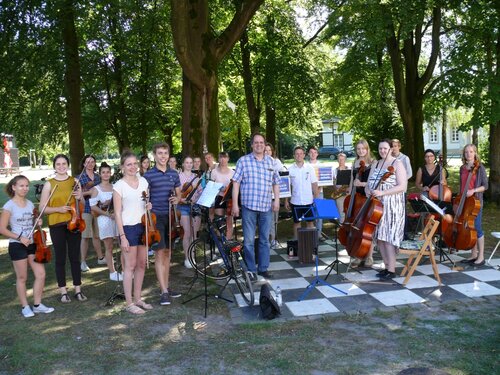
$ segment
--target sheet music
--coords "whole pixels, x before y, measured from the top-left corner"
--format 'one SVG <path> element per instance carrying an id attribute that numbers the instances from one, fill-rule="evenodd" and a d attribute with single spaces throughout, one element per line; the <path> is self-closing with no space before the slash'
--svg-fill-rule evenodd
<path id="1" fill-rule="evenodd" d="M 446 215 L 445 214 L 444 210 L 442 209 L 436 204 L 431 200 L 424 195 L 422 194 L 421 193 L 420 197 L 423 201 L 433 209 L 439 214 L 442 216 Z"/>
<path id="2" fill-rule="evenodd" d="M 213 181 L 209 181 L 205 187 L 200 197 L 199 198 L 196 203 L 202 206 L 209 208 L 214 204 L 216 198 L 220 191 L 223 186 L 223 184 L 221 183 L 217 183 Z"/>

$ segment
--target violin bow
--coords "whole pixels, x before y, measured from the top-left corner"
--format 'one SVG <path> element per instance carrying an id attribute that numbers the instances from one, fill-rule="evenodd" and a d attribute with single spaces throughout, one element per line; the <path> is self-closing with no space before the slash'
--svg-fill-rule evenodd
<path id="1" fill-rule="evenodd" d="M 47 200 L 47 201 L 43 207 L 40 211 L 38 216 L 34 222 L 34 224 L 28 236 L 30 239 L 37 225 L 38 220 L 41 218 L 47 206 L 55 191 L 58 187 L 60 185 L 56 184 L 52 190 Z"/>
<path id="2" fill-rule="evenodd" d="M 145 229 L 145 237 L 146 241 L 145 242 L 146 250 L 145 255 L 146 253 L 146 263 L 148 270 L 149 268 L 149 255 L 148 257 L 149 249 L 149 244 L 148 225 L 148 213 L 147 206 L 149 199 L 149 195 L 145 192 L 147 191 L 143 191 L 143 196 L 145 204 L 145 216 L 146 220 Z"/>

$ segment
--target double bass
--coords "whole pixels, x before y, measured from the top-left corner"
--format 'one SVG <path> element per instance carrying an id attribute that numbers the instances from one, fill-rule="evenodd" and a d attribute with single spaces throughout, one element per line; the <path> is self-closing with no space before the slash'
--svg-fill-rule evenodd
<path id="1" fill-rule="evenodd" d="M 345 218 L 338 232 L 338 238 L 340 243 L 345 246 L 347 245 L 349 233 L 351 229 L 352 222 L 357 215 L 364 204 L 367 198 L 362 194 L 356 192 L 356 186 L 352 183 L 350 194 L 345 197 L 343 208 L 345 214 Z M 360 165 L 358 172 L 358 176 L 360 176 L 365 172 L 366 166 L 365 161 L 361 160 Z"/>
<path id="2" fill-rule="evenodd" d="M 383 214 L 383 203 L 372 195 L 366 199 L 366 200 L 353 221 L 351 227 L 347 241 L 346 249 L 349 255 L 363 260 L 369 253 L 372 244 L 375 231 L 378 224 Z M 381 183 L 395 173 L 394 167 L 392 165 L 387 168 L 388 171 L 383 174 L 377 183 L 374 190 L 377 190 Z"/>
<path id="3" fill-rule="evenodd" d="M 480 201 L 473 196 L 467 197 L 467 192 L 469 188 L 472 177 L 476 174 L 480 163 L 476 160 L 468 175 L 466 182 L 463 188 L 463 192 L 455 197 L 453 204 L 454 217 L 452 223 L 443 222 L 443 234 L 444 240 L 447 246 L 452 249 L 468 250 L 474 247 L 477 241 L 477 232 L 475 228 L 475 219 L 479 213 L 481 206 Z"/>

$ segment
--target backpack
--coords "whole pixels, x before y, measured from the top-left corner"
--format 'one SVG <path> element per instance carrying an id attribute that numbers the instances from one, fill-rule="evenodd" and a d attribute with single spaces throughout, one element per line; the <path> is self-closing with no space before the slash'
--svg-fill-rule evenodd
<path id="1" fill-rule="evenodd" d="M 269 286 L 267 283 L 263 284 L 261 288 L 259 302 L 262 316 L 264 319 L 271 320 L 275 318 L 281 314 L 280 308 L 275 300 L 271 294 Z"/>

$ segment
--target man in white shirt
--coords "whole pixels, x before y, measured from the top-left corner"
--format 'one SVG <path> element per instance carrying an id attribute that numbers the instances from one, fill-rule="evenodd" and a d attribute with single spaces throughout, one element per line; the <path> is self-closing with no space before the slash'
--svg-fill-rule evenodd
<path id="1" fill-rule="evenodd" d="M 309 162 L 313 167 L 314 170 L 314 168 L 318 168 L 320 163 L 318 159 L 319 154 L 318 150 L 315 146 L 311 146 L 308 150 Z M 318 231 L 318 237 L 321 242 L 322 238 L 322 219 L 317 219 L 316 222 L 316 227 Z M 318 187 L 318 198 L 324 198 L 323 192 L 323 188 L 322 187 Z"/>
<path id="2" fill-rule="evenodd" d="M 412 176 L 412 169 L 410 160 L 408 156 L 400 152 L 401 146 L 401 142 L 397 139 L 393 139 L 392 142 L 392 154 L 396 159 L 401 161 L 403 164 L 405 168 L 407 175 L 407 179 L 409 180 Z"/>
<path id="3" fill-rule="evenodd" d="M 285 208 L 292 211 L 292 215 L 294 222 L 294 238 L 297 239 L 297 234 L 303 220 L 313 216 L 312 208 L 313 198 L 317 198 L 319 194 L 318 187 L 318 181 L 314 169 L 311 165 L 304 162 L 305 154 L 305 150 L 299 146 L 294 149 L 294 155 L 295 163 L 288 169 L 290 178 L 291 188 L 291 198 L 289 203 L 288 197 L 285 201 Z M 307 227 L 314 228 L 314 220 L 306 220 Z"/>

